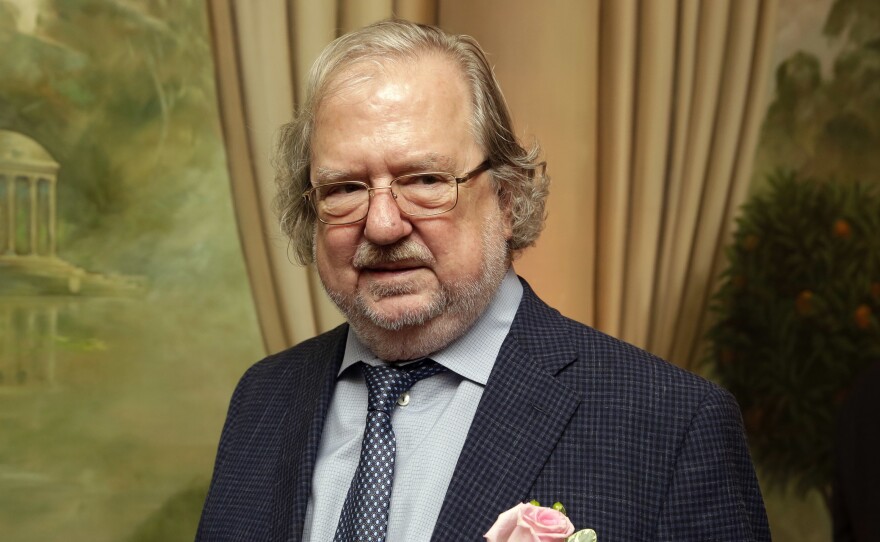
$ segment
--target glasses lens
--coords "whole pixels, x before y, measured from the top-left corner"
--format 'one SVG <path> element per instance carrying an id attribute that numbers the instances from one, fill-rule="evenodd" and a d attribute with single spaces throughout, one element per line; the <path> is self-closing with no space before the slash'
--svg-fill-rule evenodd
<path id="1" fill-rule="evenodd" d="M 438 173 L 423 173 L 419 174 L 406 175 L 393 180 L 392 189 L 397 195 L 397 202 L 402 211 L 412 216 L 429 216 L 443 213 L 450 210 L 455 206 L 457 198 L 457 184 L 454 176 L 450 174 Z"/>
<path id="2" fill-rule="evenodd" d="M 341 224 L 358 221 L 366 216 L 369 205 L 369 197 L 366 185 L 352 182 L 329 183 L 320 186 L 313 192 L 313 198 L 316 210 L 320 219 L 329 224 Z"/>

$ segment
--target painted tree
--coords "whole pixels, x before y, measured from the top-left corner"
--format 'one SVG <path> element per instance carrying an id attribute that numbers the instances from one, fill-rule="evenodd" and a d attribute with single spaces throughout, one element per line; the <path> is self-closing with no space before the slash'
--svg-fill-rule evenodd
<path id="1" fill-rule="evenodd" d="M 799 51 L 779 65 L 776 74 L 776 95 L 768 110 L 762 130 L 756 175 L 759 185 L 768 174 L 778 169 L 795 171 L 799 176 L 850 181 L 880 182 L 880 154 L 875 151 L 880 145 L 880 4 L 872 0 L 835 0 L 823 30 L 830 43 L 841 47 L 829 78 L 823 78 L 819 61 L 814 55 Z"/>
<path id="2" fill-rule="evenodd" d="M 185 258 L 197 261 L 204 272 L 222 276 L 228 266 L 215 264 L 239 250 L 231 220 L 222 141 L 219 133 L 212 66 L 204 3 L 199 0 L 125 2 L 117 0 L 47 0 L 42 3 L 35 30 L 21 33 L 15 25 L 16 11 L 10 3 L 0 0 L 0 74 L 0 127 L 24 133 L 42 143 L 62 165 L 59 178 L 59 244 L 61 256 L 89 269 L 156 276 L 157 280 L 185 281 L 193 278 L 170 276 L 164 261 Z M 220 223 L 230 231 L 228 239 L 212 235 Z"/>
<path id="3" fill-rule="evenodd" d="M 709 334 L 711 370 L 717 379 L 734 393 L 741 404 L 755 459 L 769 482 L 787 487 L 790 483 L 801 492 L 817 489 L 827 500 L 830 495 L 833 426 L 838 407 L 860 371 L 880 358 L 880 155 L 880 44 L 880 3 L 873 0 L 835 0 L 823 31 L 840 49 L 829 78 L 823 76 L 818 57 L 799 51 L 779 65 L 776 74 L 776 95 L 765 118 L 760 141 L 756 189 L 738 217 L 733 245 L 728 248 L 728 265 L 712 307 L 715 322 Z"/>

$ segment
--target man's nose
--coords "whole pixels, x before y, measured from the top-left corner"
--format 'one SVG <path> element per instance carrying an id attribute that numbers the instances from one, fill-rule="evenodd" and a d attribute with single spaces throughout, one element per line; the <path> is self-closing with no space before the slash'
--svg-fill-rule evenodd
<path id="1" fill-rule="evenodd" d="M 408 216 L 401 212 L 395 200 L 392 190 L 383 188 L 372 192 L 370 204 L 364 227 L 364 235 L 366 239 L 377 245 L 386 245 L 393 244 L 411 233 L 412 227 Z"/>

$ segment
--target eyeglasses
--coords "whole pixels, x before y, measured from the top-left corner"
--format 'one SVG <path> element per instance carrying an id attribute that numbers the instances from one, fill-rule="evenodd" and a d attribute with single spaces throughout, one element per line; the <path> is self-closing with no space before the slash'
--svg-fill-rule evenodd
<path id="1" fill-rule="evenodd" d="M 302 197 L 311 203 L 320 221 L 329 225 L 344 225 L 358 222 L 366 218 L 374 191 L 388 189 L 403 214 L 415 217 L 426 217 L 439 215 L 450 211 L 456 206 L 458 198 L 458 185 L 467 181 L 490 169 L 490 163 L 487 159 L 474 169 L 460 177 L 444 172 L 425 172 L 408 174 L 394 178 L 386 187 L 371 187 L 365 182 L 355 181 L 333 182 L 314 187 L 304 193 Z"/>

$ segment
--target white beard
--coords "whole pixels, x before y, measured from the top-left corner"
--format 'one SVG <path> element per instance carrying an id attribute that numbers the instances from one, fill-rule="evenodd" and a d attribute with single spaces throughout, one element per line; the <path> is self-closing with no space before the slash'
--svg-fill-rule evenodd
<path id="1" fill-rule="evenodd" d="M 480 276 L 473 280 L 457 280 L 443 283 L 426 304 L 391 317 L 378 311 L 371 305 L 370 300 L 389 296 L 407 294 L 413 286 L 405 284 L 372 284 L 368 290 L 347 294 L 329 289 L 322 277 L 322 282 L 327 293 L 348 320 L 358 338 L 381 359 L 388 361 L 416 359 L 436 352 L 464 334 L 485 310 L 503 279 L 510 262 L 503 225 L 498 216 L 490 216 L 484 222 L 481 238 L 483 254 Z M 433 256 L 427 248 L 411 240 L 406 240 L 388 247 L 376 246 L 364 240 L 358 248 L 353 261 L 356 267 L 368 267 L 373 264 L 392 262 L 405 259 L 416 260 L 429 265 L 434 262 Z"/>

